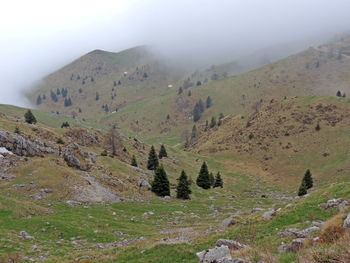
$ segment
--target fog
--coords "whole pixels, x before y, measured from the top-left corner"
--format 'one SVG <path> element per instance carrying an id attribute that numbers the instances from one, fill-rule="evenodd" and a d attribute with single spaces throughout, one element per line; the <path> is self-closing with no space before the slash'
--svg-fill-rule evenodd
<path id="1" fill-rule="evenodd" d="M 346 0 L 173 0 L 101 0 L 97 1 L 83 0 L 70 1 L 66 0 L 12 0 L 2 3 L 0 21 L 0 55 L 2 63 L 0 74 L 0 103 L 19 105 L 28 105 L 22 92 L 35 85 L 41 78 L 91 50 L 98 49 L 117 51 L 134 46 L 146 44 L 152 46 L 164 56 L 185 64 L 217 64 L 238 58 L 260 49 L 285 43 L 302 42 L 306 47 L 350 29 L 350 21 L 348 13 L 350 9 L 350 1 Z"/>

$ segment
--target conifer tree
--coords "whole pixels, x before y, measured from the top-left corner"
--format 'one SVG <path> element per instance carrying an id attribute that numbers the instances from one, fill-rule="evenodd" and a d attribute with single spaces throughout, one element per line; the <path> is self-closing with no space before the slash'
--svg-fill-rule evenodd
<path id="1" fill-rule="evenodd" d="M 38 105 L 42 104 L 42 100 L 41 95 L 38 95 L 36 102 L 36 105 Z"/>
<path id="2" fill-rule="evenodd" d="M 308 189 L 309 189 L 313 187 L 313 180 L 312 175 L 309 169 L 307 169 L 304 175 L 303 181 L 304 179 L 306 187 Z"/>
<path id="3" fill-rule="evenodd" d="M 206 132 L 209 128 L 209 124 L 208 120 L 206 120 L 205 129 Z"/>
<path id="4" fill-rule="evenodd" d="M 204 105 L 202 100 L 200 99 L 198 102 L 198 106 L 201 114 L 202 113 L 203 113 L 205 109 Z"/>
<path id="5" fill-rule="evenodd" d="M 195 139 L 197 136 L 197 130 L 196 125 L 193 125 L 192 129 L 191 138 L 191 139 Z"/>
<path id="6" fill-rule="evenodd" d="M 61 93 L 60 89 L 58 88 L 57 87 L 56 94 L 58 97 Z"/>
<path id="7" fill-rule="evenodd" d="M 216 126 L 216 120 L 214 116 L 213 116 L 210 123 L 210 128 L 212 128 Z"/>
<path id="8" fill-rule="evenodd" d="M 14 132 L 17 134 L 21 134 L 21 132 L 18 126 L 17 125 Z"/>
<path id="9" fill-rule="evenodd" d="M 162 144 L 160 148 L 159 155 L 158 154 L 160 160 L 161 159 L 164 157 L 168 157 L 166 150 L 164 145 Z"/>
<path id="10" fill-rule="evenodd" d="M 159 161 L 155 150 L 153 144 L 149 153 L 147 167 L 150 170 L 156 170 L 156 169 L 159 165 Z"/>
<path id="11" fill-rule="evenodd" d="M 183 90 L 181 86 L 178 90 L 178 95 L 182 94 L 183 92 Z"/>
<path id="12" fill-rule="evenodd" d="M 208 96 L 206 102 L 206 108 L 210 108 L 212 105 L 212 100 L 210 96 Z"/>
<path id="13" fill-rule="evenodd" d="M 135 155 L 133 155 L 132 158 L 131 162 L 131 166 L 138 167 L 137 161 Z"/>
<path id="14" fill-rule="evenodd" d="M 198 103 L 196 103 L 194 108 L 193 111 L 193 121 L 195 122 L 199 121 L 201 117 L 201 113 L 202 113 L 200 109 L 200 107 Z"/>
<path id="15" fill-rule="evenodd" d="M 151 189 L 156 195 L 164 197 L 165 196 L 170 196 L 170 184 L 166 173 L 163 167 L 164 166 L 158 166 L 155 171 L 155 174 L 154 179 L 152 183 L 152 189 Z"/>
<path id="16" fill-rule="evenodd" d="M 302 182 L 299 188 L 298 192 L 298 196 L 302 196 L 307 194 L 307 189 L 305 180 L 302 180 Z"/>
<path id="17" fill-rule="evenodd" d="M 51 100 L 54 102 L 57 102 L 58 100 L 56 93 L 55 94 L 52 90 L 50 93 Z"/>
<path id="18" fill-rule="evenodd" d="M 192 94 L 191 90 L 188 91 L 188 96 L 191 96 Z"/>
<path id="19" fill-rule="evenodd" d="M 27 110 L 27 111 L 24 116 L 25 117 L 25 121 L 30 124 L 34 124 L 38 122 L 37 121 L 34 115 L 31 110 Z"/>
<path id="20" fill-rule="evenodd" d="M 215 178 L 215 182 L 213 187 L 215 187 L 213 188 L 219 187 L 223 188 L 223 180 L 222 180 L 220 172 L 218 172 Z"/>
<path id="21" fill-rule="evenodd" d="M 214 187 L 215 181 L 215 180 L 214 176 L 212 172 L 211 171 L 209 175 L 210 181 L 211 188 L 212 187 Z"/>
<path id="22" fill-rule="evenodd" d="M 177 196 L 175 196 L 179 199 L 190 199 L 191 190 L 190 189 L 190 183 L 186 174 L 184 170 L 183 169 L 180 176 L 178 179 L 177 192 Z"/>
<path id="23" fill-rule="evenodd" d="M 341 91 L 338 90 L 336 94 L 337 97 L 341 97 Z"/>
<path id="24" fill-rule="evenodd" d="M 206 162 L 203 162 L 203 163 L 200 170 L 199 174 L 196 180 L 196 184 L 200 187 L 204 189 L 209 189 L 211 186 L 209 173 L 208 168 Z"/>

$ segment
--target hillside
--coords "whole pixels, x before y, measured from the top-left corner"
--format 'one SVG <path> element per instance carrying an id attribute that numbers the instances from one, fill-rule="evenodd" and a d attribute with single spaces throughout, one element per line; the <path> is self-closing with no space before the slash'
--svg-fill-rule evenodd
<path id="1" fill-rule="evenodd" d="M 101 121 L 107 123 L 116 121 L 123 132 L 135 135 L 150 142 L 161 141 L 173 144 L 184 142 L 189 135 L 193 125 L 192 113 L 195 105 L 200 99 L 204 102 L 209 95 L 212 100 L 212 106 L 202 114 L 199 124 L 203 124 L 213 116 L 218 117 L 220 113 L 226 114 L 239 114 L 251 111 L 253 107 L 259 107 L 261 100 L 280 99 L 284 97 L 305 96 L 313 95 L 320 96 L 335 96 L 338 91 L 343 95 L 350 92 L 350 78 L 348 73 L 350 66 L 350 59 L 347 52 L 350 46 L 350 38 L 348 37 L 320 46 L 313 47 L 294 55 L 252 71 L 235 76 L 223 78 L 205 83 L 205 79 L 201 81 L 200 85 L 196 85 L 197 81 L 197 74 L 184 81 L 195 84 L 188 87 L 180 85 L 184 90 L 180 95 L 177 89 L 164 91 L 161 95 L 129 106 L 124 108 L 114 115 L 108 115 Z"/>
<path id="2" fill-rule="evenodd" d="M 204 126 L 198 129 L 198 137 L 192 140 L 192 145 L 188 148 L 203 155 L 208 155 L 216 159 L 223 159 L 232 164 L 233 170 L 238 173 L 242 172 L 274 181 L 284 187 L 294 187 L 300 181 L 300 176 L 307 168 L 314 171 L 316 183 L 321 185 L 349 179 L 350 165 L 348 147 L 350 142 L 348 137 L 350 126 L 349 120 L 350 112 L 350 104 L 347 99 L 328 97 L 309 97 L 311 96 L 279 100 L 264 101 L 258 111 L 253 111 L 249 114 L 245 115 L 228 116 L 222 119 L 222 124 L 206 131 Z"/>

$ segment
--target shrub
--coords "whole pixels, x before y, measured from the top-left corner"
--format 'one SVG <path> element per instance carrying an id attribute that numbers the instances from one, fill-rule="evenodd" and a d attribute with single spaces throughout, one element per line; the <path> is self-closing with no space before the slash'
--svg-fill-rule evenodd
<path id="1" fill-rule="evenodd" d="M 104 150 L 101 152 L 101 156 L 107 156 L 108 154 L 106 150 Z"/>
<path id="2" fill-rule="evenodd" d="M 319 242 L 324 243 L 333 243 L 343 236 L 344 236 L 345 232 L 345 228 L 341 226 L 329 226 L 322 232 L 319 238 Z"/>
<path id="3" fill-rule="evenodd" d="M 56 142 L 58 144 L 64 144 L 64 142 L 62 138 L 58 138 Z"/>

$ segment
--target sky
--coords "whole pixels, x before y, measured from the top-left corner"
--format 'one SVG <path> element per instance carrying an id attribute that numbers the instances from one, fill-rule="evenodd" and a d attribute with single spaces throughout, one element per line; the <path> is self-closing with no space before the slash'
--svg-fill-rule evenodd
<path id="1" fill-rule="evenodd" d="M 321 35 L 329 37 L 345 31 L 350 31 L 350 21 L 348 13 L 350 6 L 350 0 L 97 0 L 14 0 L 8 1 L 2 0 L 0 12 L 0 56 L 2 63 L 0 71 L 0 103 L 13 104 L 23 106 L 28 105 L 22 92 L 35 86 L 40 79 L 75 59 L 94 49 L 101 49 L 111 51 L 118 51 L 137 45 L 150 45 L 167 57 L 179 59 L 183 62 L 201 61 L 217 63 L 251 53 L 262 48 L 304 39 L 309 40 Z"/>

